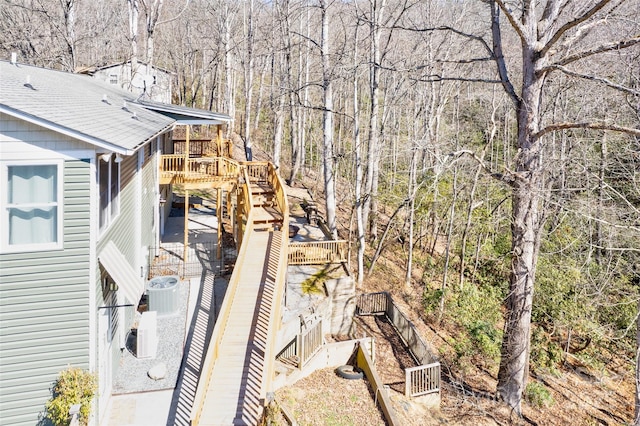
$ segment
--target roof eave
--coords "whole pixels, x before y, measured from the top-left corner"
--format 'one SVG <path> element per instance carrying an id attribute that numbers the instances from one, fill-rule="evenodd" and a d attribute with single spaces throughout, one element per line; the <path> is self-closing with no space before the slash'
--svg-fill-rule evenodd
<path id="1" fill-rule="evenodd" d="M 148 110 L 156 112 L 176 120 L 177 124 L 188 124 L 192 125 L 201 124 L 206 124 L 219 125 L 229 123 L 233 121 L 232 117 L 225 114 L 218 113 L 170 104 L 164 104 L 155 102 L 143 101 L 138 101 L 137 104 Z"/>

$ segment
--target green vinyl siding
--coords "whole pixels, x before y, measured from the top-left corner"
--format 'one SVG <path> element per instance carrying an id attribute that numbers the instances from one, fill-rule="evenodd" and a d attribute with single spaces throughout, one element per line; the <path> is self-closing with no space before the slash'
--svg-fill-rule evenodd
<path id="1" fill-rule="evenodd" d="M 100 253 L 103 247 L 108 241 L 112 241 L 117 247 L 124 257 L 129 260 L 132 267 L 136 267 L 139 254 L 135 244 L 135 239 L 133 234 L 136 214 L 135 213 L 135 204 L 138 199 L 135 182 L 135 175 L 136 155 L 129 157 L 125 157 L 121 163 L 120 177 L 121 181 L 121 186 L 119 196 L 119 202 L 120 208 L 119 213 L 113 220 L 106 232 L 100 236 L 100 239 L 97 252 Z"/>
<path id="2" fill-rule="evenodd" d="M 112 241 L 129 262 L 132 268 L 138 273 L 145 257 L 146 253 L 143 252 L 143 248 L 153 244 L 154 238 L 152 231 L 153 227 L 156 184 L 156 172 L 152 161 L 146 162 L 138 177 L 136 175 L 137 154 L 129 157 L 125 157 L 121 164 L 120 213 L 104 234 L 100 236 L 97 250 L 98 254 L 108 241 Z M 98 273 L 96 283 L 98 294 L 102 294 L 101 284 Z M 137 230 L 135 224 L 139 219 L 141 229 Z M 141 234 L 136 237 L 135 232 L 139 232 Z M 141 280 L 146 280 L 146 277 L 140 277 Z M 138 186 L 138 178 L 141 180 Z M 129 301 L 135 303 L 138 301 Z"/>
<path id="3" fill-rule="evenodd" d="M 28 253 L 0 254 L 0 425 L 35 425 L 43 412 L 45 403 L 51 396 L 51 388 L 60 371 L 70 365 L 85 368 L 89 366 L 90 246 L 90 184 L 92 180 L 90 161 L 75 160 L 64 162 L 63 228 L 64 246 L 62 250 Z"/>
<path id="4" fill-rule="evenodd" d="M 138 155 L 123 157 L 120 168 L 120 211 L 109 227 L 99 238 L 97 250 L 98 255 L 108 241 L 113 242 L 129 263 L 131 267 L 138 275 L 144 258 L 143 247 L 153 240 L 153 235 L 145 235 L 151 232 L 147 228 L 153 223 L 153 204 L 147 205 L 155 202 L 153 195 L 156 190 L 153 162 L 146 162 L 138 175 L 137 170 Z M 116 322 L 112 326 L 116 328 L 121 327 L 124 331 L 125 337 L 134 323 L 136 311 L 133 307 L 125 307 L 118 310 L 118 315 L 112 319 Z M 101 273 L 99 267 L 94 278 L 97 297 L 96 308 L 116 303 L 110 297 L 113 293 L 105 294 L 102 287 Z M 121 354 L 120 348 L 123 342 L 114 342 L 111 350 L 113 378 L 117 375 Z M 138 301 L 121 300 L 125 303 L 137 303 Z M 141 281 L 146 282 L 146 277 L 140 276 Z M 135 223 L 140 223 L 139 230 Z M 95 349 L 99 351 L 98 344 Z M 97 357 L 102 356 L 96 352 Z"/>
<path id="5" fill-rule="evenodd" d="M 154 209 L 157 202 L 156 191 L 157 193 L 156 182 L 157 169 L 153 166 L 155 165 L 154 156 L 152 156 L 150 161 L 146 161 L 142 173 L 142 189 L 143 187 L 141 210 L 142 215 L 141 230 L 141 242 L 143 247 L 149 247 L 155 245 L 154 226 L 159 226 L 154 223 Z"/>

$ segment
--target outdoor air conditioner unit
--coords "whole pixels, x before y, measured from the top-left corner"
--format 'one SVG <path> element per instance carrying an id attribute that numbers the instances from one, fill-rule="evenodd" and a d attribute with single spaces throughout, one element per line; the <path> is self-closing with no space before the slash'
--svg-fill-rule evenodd
<path id="1" fill-rule="evenodd" d="M 157 316 L 155 311 L 147 311 L 142 313 L 142 316 L 138 326 L 137 333 L 136 352 L 137 358 L 155 358 L 158 344 L 157 331 Z"/>

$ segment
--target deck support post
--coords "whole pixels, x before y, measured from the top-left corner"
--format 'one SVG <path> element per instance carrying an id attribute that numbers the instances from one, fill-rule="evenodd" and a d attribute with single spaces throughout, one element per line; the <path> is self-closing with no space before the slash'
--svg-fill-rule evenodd
<path id="1" fill-rule="evenodd" d="M 225 157 L 225 154 L 222 153 L 222 125 L 218 124 L 216 127 L 217 131 L 216 143 L 217 151 L 217 156 L 220 157 Z"/>
<path id="2" fill-rule="evenodd" d="M 183 264 L 186 265 L 188 260 L 188 242 L 189 238 L 188 231 L 188 224 L 189 202 L 189 192 L 186 188 L 184 194 L 184 206 L 185 210 L 184 219 L 184 241 L 183 260 Z M 190 132 L 190 125 L 186 125 L 185 134 L 186 137 L 185 142 L 185 150 L 184 171 L 184 175 L 187 176 L 188 172 L 188 166 L 190 147 L 189 148 Z"/>

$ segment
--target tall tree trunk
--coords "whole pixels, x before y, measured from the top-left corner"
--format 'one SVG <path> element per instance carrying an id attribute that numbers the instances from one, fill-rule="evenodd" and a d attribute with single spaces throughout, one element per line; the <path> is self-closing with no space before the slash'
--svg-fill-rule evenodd
<path id="1" fill-rule="evenodd" d="M 146 47 L 146 55 L 145 59 L 147 63 L 147 75 L 150 72 L 154 62 L 154 55 L 155 29 L 158 24 L 164 0 L 153 0 L 153 2 L 142 2 L 145 6 L 146 20 L 146 30 L 147 34 Z"/>
<path id="2" fill-rule="evenodd" d="M 542 172 L 540 162 L 540 144 L 532 138 L 538 127 L 538 105 L 541 83 L 534 75 L 533 50 L 525 50 L 525 69 L 523 95 L 517 113 L 519 155 L 517 159 L 516 174 L 512 183 L 512 218 L 511 229 L 512 239 L 510 285 L 506 301 L 507 315 L 505 322 L 497 389 L 499 396 L 521 416 L 521 400 L 528 380 L 531 321 L 535 276 L 542 223 L 540 211 L 540 195 L 542 188 Z"/>
<path id="3" fill-rule="evenodd" d="M 543 64 L 535 48 L 537 41 L 537 22 L 535 18 L 535 6 L 533 0 L 528 0 L 523 12 L 521 41 L 522 47 L 522 84 L 520 96 L 512 96 L 516 107 L 518 155 L 515 159 L 516 163 L 514 176 L 509 178 L 512 190 L 511 257 L 511 269 L 509 281 L 509 290 L 506 301 L 506 313 L 497 388 L 498 394 L 518 415 L 522 415 L 521 404 L 529 373 L 529 363 L 531 319 L 535 277 L 542 224 L 540 208 L 542 186 L 543 182 L 539 140 L 534 136 L 539 128 L 539 104 L 542 88 L 542 77 L 536 74 L 536 69 Z M 506 65 L 502 56 L 502 42 L 500 34 L 499 21 L 500 9 L 496 3 L 492 3 L 492 28 L 494 39 L 494 50 L 498 57 L 497 61 L 499 73 L 503 79 L 503 85 L 508 94 L 515 94 L 506 76 Z"/>
<path id="4" fill-rule="evenodd" d="M 381 31 L 379 25 L 385 10 L 386 0 L 370 0 L 370 55 L 371 59 L 370 68 L 370 96 L 371 108 L 369 122 L 369 139 L 366 180 L 365 183 L 365 191 L 366 197 L 363 212 L 365 222 L 369 228 L 370 236 L 372 241 L 377 240 L 377 199 L 379 172 L 379 166 L 381 154 L 379 135 L 379 86 L 381 53 L 380 52 L 380 41 Z"/>
<path id="5" fill-rule="evenodd" d="M 602 136 L 600 148 L 600 161 L 599 170 L 598 187 L 597 214 L 596 218 L 601 218 L 603 215 L 606 193 L 604 187 L 606 172 L 607 144 L 607 135 L 605 131 Z M 601 264 L 604 255 L 603 232 L 601 220 L 597 220 L 595 225 L 596 227 L 596 240 L 595 259 L 598 264 Z"/>
<path id="6" fill-rule="evenodd" d="M 131 87 L 131 83 L 138 70 L 138 31 L 139 9 L 139 0 L 128 0 L 129 22 L 129 35 L 131 51 L 131 60 L 130 58 L 131 65 L 129 77 L 129 90 Z"/>
<path id="7" fill-rule="evenodd" d="M 255 112 L 253 128 L 255 131 L 259 130 L 260 126 L 261 113 L 263 105 L 264 92 L 265 82 L 265 78 L 269 64 L 269 60 L 264 60 L 261 64 L 260 76 L 258 86 L 258 97 L 255 104 Z"/>
<path id="8" fill-rule="evenodd" d="M 321 40 L 323 83 L 324 108 L 323 117 L 323 167 L 327 226 L 333 238 L 337 240 L 336 214 L 335 173 L 333 146 L 333 101 L 330 63 L 329 60 L 329 23 L 326 0 L 320 0 L 320 5 L 322 17 L 322 33 Z"/>
<path id="9" fill-rule="evenodd" d="M 284 132 L 284 121 L 285 95 L 281 93 L 278 96 L 277 105 L 274 106 L 274 137 L 272 161 L 275 167 L 279 169 L 282 148 L 282 144 Z"/>
<path id="10" fill-rule="evenodd" d="M 309 90 L 307 82 L 309 81 L 310 65 L 309 55 L 311 39 L 310 34 L 310 7 L 306 7 L 306 19 L 300 19 L 299 34 L 305 34 L 305 49 L 302 49 L 302 44 L 298 51 L 298 71 L 297 88 L 302 87 L 302 105 L 298 105 L 298 95 L 292 89 L 290 93 L 290 104 L 292 117 L 291 130 L 292 137 L 291 142 L 292 149 L 291 168 L 288 180 L 289 185 L 292 185 L 297 178 L 301 167 L 304 163 L 305 138 L 307 110 L 309 95 Z"/>
<path id="11" fill-rule="evenodd" d="M 252 161 L 251 118 L 253 88 L 254 66 L 254 57 L 253 53 L 254 41 L 254 23 L 253 19 L 254 5 L 254 0 L 249 0 L 248 5 L 249 9 L 246 12 L 246 54 L 244 62 L 244 84 L 245 100 L 244 135 L 245 155 L 247 161 Z"/>
<path id="12" fill-rule="evenodd" d="M 455 213 L 458 194 L 458 190 L 457 186 L 458 180 L 458 168 L 457 165 L 454 169 L 453 174 L 452 200 L 449 212 L 449 217 L 447 231 L 445 250 L 445 262 L 441 286 L 441 297 L 439 305 L 438 323 L 442 319 L 444 312 L 444 304 L 446 296 L 446 290 L 448 286 L 448 273 L 451 256 L 451 244 L 453 237 L 453 229 L 455 218 Z"/>
<path id="13" fill-rule="evenodd" d="M 233 69 L 234 69 L 233 64 L 234 59 L 233 54 L 231 34 L 232 20 L 232 12 L 230 9 L 229 5 L 225 5 L 221 19 L 223 46 L 224 44 L 224 71 L 225 85 L 223 108 L 233 118 L 235 118 L 236 109 L 235 108 L 235 85 Z M 227 132 L 229 133 L 232 126 L 228 126 Z"/>
<path id="14" fill-rule="evenodd" d="M 365 228 L 365 223 L 363 217 L 363 196 L 362 192 L 363 178 L 362 150 L 360 132 L 360 122 L 359 87 L 358 68 L 357 64 L 358 58 L 358 26 L 355 27 L 354 56 L 353 103 L 353 119 L 355 154 L 355 203 L 357 230 L 357 281 L 358 285 L 362 285 L 364 277 L 364 256 L 366 247 Z"/>
<path id="15" fill-rule="evenodd" d="M 76 37 L 75 29 L 76 25 L 76 0 L 66 0 L 62 3 L 65 20 L 65 31 L 66 29 L 65 39 L 67 46 L 67 52 L 69 56 L 69 62 L 68 67 L 70 72 L 75 72 L 77 66 Z"/>
<path id="16" fill-rule="evenodd" d="M 404 284 L 407 291 L 411 290 L 412 278 L 414 235 L 415 205 L 415 201 L 417 189 L 417 181 L 416 177 L 417 173 L 418 149 L 416 142 L 412 142 L 412 153 L 410 165 L 408 193 L 408 226 L 408 252 Z"/>

